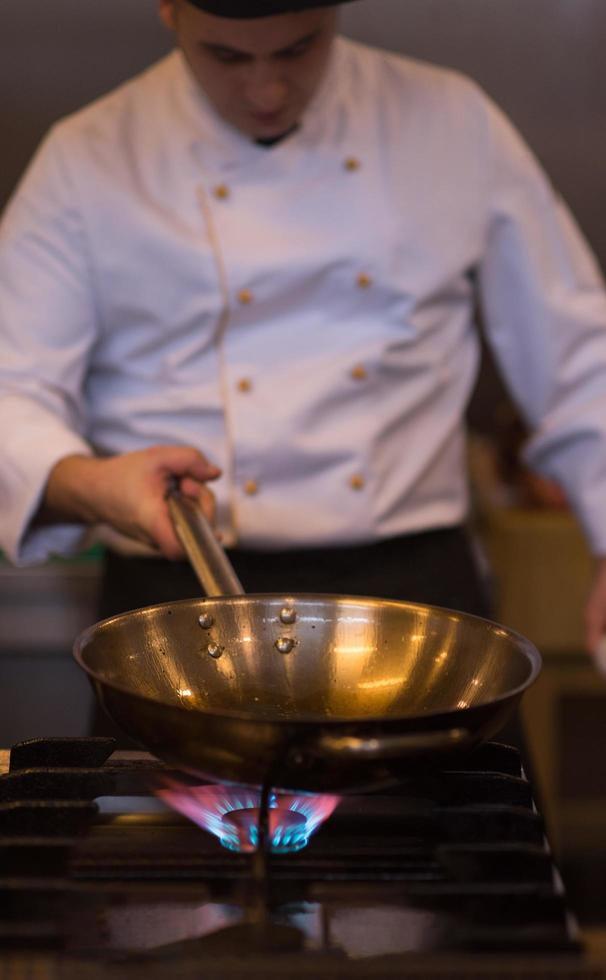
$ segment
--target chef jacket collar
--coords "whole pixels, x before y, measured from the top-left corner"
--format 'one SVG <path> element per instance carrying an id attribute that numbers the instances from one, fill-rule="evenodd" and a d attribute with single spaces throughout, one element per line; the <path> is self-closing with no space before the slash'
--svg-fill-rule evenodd
<path id="1" fill-rule="evenodd" d="M 288 156 L 308 146 L 315 147 L 321 141 L 333 141 L 336 135 L 331 131 L 342 123 L 336 106 L 342 101 L 340 61 L 343 57 L 339 38 L 335 38 L 324 78 L 305 111 L 299 125 L 292 135 L 269 151 L 244 134 L 223 120 L 197 83 L 181 51 L 176 52 L 179 63 L 180 89 L 185 98 L 186 113 L 192 131 L 191 148 L 198 160 L 218 174 L 226 175 L 244 171 L 262 159 L 264 168 L 271 174 L 270 158 L 279 170 L 289 166 Z"/>

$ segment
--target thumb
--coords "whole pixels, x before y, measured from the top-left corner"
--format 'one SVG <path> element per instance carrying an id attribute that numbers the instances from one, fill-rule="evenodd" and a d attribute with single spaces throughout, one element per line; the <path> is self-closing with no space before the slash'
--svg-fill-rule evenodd
<path id="1" fill-rule="evenodd" d="M 205 456 L 198 450 L 191 447 L 174 447 L 165 447 L 165 451 L 162 456 L 162 467 L 172 475 L 178 477 L 189 476 L 201 482 L 214 479 L 222 475 L 220 468 L 209 462 Z"/>

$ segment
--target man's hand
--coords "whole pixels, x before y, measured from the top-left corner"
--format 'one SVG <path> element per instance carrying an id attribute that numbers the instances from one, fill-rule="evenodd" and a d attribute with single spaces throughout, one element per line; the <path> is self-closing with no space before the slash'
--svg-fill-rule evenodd
<path id="1" fill-rule="evenodd" d="M 175 534 L 166 503 L 166 493 L 172 479 L 177 477 L 183 494 L 197 501 L 210 521 L 214 516 L 214 497 L 205 482 L 218 478 L 221 471 L 207 461 L 199 451 L 191 447 L 156 446 L 145 450 L 104 458 L 73 456 L 62 459 L 51 471 L 39 517 L 44 522 L 66 521 L 109 525 L 126 536 L 156 548 L 168 559 L 183 559 L 184 552 Z"/>
<path id="2" fill-rule="evenodd" d="M 595 658 L 598 668 L 606 673 L 606 651 L 605 647 L 606 627 L 606 556 L 597 559 L 594 576 L 585 608 L 585 634 L 587 651 Z"/>

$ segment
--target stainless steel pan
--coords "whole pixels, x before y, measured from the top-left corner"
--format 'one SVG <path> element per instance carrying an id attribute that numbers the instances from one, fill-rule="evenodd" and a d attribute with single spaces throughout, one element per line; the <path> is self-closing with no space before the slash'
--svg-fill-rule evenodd
<path id="1" fill-rule="evenodd" d="M 540 670 L 540 656 L 530 641 L 498 624 L 451 610 L 396 601 L 324 595 L 230 594 L 149 607 L 108 619 L 89 628 L 75 640 L 74 656 L 89 676 L 105 709 L 127 733 L 156 755 L 204 779 L 258 786 L 269 781 L 276 787 L 316 792 L 346 792 L 383 786 L 401 779 L 412 766 L 440 760 L 496 734 Z M 177 494 L 169 501 L 174 522 L 206 591 L 240 593 L 242 589 L 223 552 L 195 506 Z"/>

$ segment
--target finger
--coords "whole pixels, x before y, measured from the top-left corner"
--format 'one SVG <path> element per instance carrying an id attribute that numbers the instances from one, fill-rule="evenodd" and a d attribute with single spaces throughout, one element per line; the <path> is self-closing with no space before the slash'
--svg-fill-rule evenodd
<path id="1" fill-rule="evenodd" d="M 175 529 L 167 507 L 159 512 L 152 526 L 152 534 L 155 545 L 164 557 L 172 561 L 181 560 L 186 557 L 185 552 L 182 546 Z"/>
<path id="2" fill-rule="evenodd" d="M 592 647 L 591 651 L 596 667 L 602 674 L 606 675 L 606 636 L 602 635 Z"/>
<path id="3" fill-rule="evenodd" d="M 208 488 L 203 487 L 199 496 L 198 501 L 207 519 L 211 525 L 214 525 L 216 518 L 216 499 L 213 493 Z"/>
<path id="4" fill-rule="evenodd" d="M 181 482 L 180 487 L 182 493 L 187 496 L 196 501 L 199 506 L 210 523 L 214 523 L 216 514 L 216 500 L 215 496 L 209 488 L 205 485 L 188 478 L 184 478 Z"/>
<path id="5" fill-rule="evenodd" d="M 203 481 L 214 480 L 221 476 L 222 472 L 221 469 L 203 458 L 199 460 L 193 460 L 184 472 L 196 480 Z"/>
<path id="6" fill-rule="evenodd" d="M 586 633 L 586 647 L 589 653 L 593 654 L 596 650 L 602 638 L 602 630 L 595 625 L 591 624 L 587 626 Z"/>
<path id="7" fill-rule="evenodd" d="M 592 597 L 586 606 L 584 615 L 586 648 L 590 654 L 595 654 L 598 648 L 605 638 L 606 630 L 606 609 L 601 601 L 597 601 Z"/>
<path id="8" fill-rule="evenodd" d="M 181 561 L 186 558 L 186 553 L 178 538 L 171 528 L 167 528 L 164 530 L 160 530 L 157 536 L 156 545 L 162 556 L 170 561 Z"/>
<path id="9" fill-rule="evenodd" d="M 216 466 L 208 461 L 200 451 L 191 447 L 167 446 L 165 447 L 155 447 L 155 453 L 160 463 L 171 475 L 182 476 L 190 476 L 200 481 L 215 479 L 221 475 L 221 470 Z"/>

